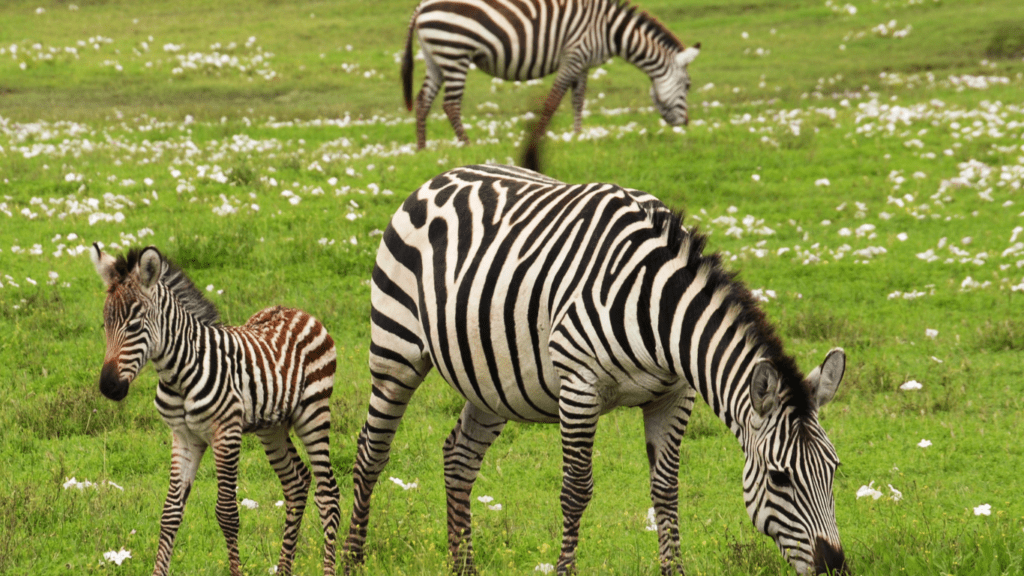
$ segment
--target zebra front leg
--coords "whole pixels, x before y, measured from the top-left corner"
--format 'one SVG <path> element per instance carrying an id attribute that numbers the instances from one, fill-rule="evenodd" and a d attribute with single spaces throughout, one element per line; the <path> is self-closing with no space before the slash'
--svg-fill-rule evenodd
<path id="1" fill-rule="evenodd" d="M 207 447 L 206 443 L 186 432 L 181 433 L 173 432 L 170 483 L 161 518 L 159 541 L 156 560 L 153 571 L 153 576 L 167 576 L 176 535 L 181 523 L 185 506 L 199 465 Z"/>
<path id="2" fill-rule="evenodd" d="M 580 74 L 585 74 L 585 70 L 580 70 L 576 67 L 567 67 L 559 70 L 552 87 L 546 99 L 538 121 L 530 128 L 521 163 L 523 167 L 539 172 L 543 169 L 540 164 L 540 148 L 551 120 L 570 85 L 576 82 Z"/>
<path id="3" fill-rule="evenodd" d="M 593 494 L 593 470 L 592 463 L 593 445 L 600 408 L 598 395 L 589 387 L 577 382 L 562 380 L 559 405 L 563 461 L 563 474 L 561 494 L 561 506 L 563 514 L 563 537 L 560 556 L 556 568 L 558 574 L 576 574 L 576 552 L 581 517 Z"/>
<path id="4" fill-rule="evenodd" d="M 448 539 L 453 573 L 461 575 L 477 574 L 473 557 L 470 496 L 474 482 L 479 472 L 484 454 L 501 432 L 506 423 L 504 419 L 479 409 L 467 400 L 458 421 L 444 444 L 444 471 L 447 500 L 447 521 Z"/>
<path id="5" fill-rule="evenodd" d="M 678 486 L 680 443 L 686 429 L 692 411 L 696 393 L 692 386 L 684 382 L 677 383 L 684 387 L 676 394 L 665 396 L 653 403 L 643 406 L 647 454 L 650 467 L 650 478 L 651 494 L 658 534 L 661 572 L 663 576 L 682 574 L 678 522 Z"/>
<path id="6" fill-rule="evenodd" d="M 585 101 L 585 96 L 587 81 L 586 70 L 572 83 L 572 102 L 574 114 L 574 131 L 578 136 L 582 130 L 582 117 Z"/>
<path id="7" fill-rule="evenodd" d="M 290 439 L 287 426 L 280 426 L 272 429 L 262 430 L 257 433 L 261 440 L 266 454 L 282 485 L 286 510 L 286 520 L 282 540 L 282 546 L 276 573 L 287 575 L 291 574 L 301 521 L 305 509 L 310 481 L 310 475 Z"/>
<path id="8" fill-rule="evenodd" d="M 214 432 L 212 446 L 216 467 L 218 490 L 216 509 L 216 516 L 225 539 L 228 553 L 229 569 L 232 576 L 241 576 L 238 542 L 239 520 L 237 503 L 236 499 L 238 467 L 241 439 L 241 425 L 236 423 L 221 424 Z"/>

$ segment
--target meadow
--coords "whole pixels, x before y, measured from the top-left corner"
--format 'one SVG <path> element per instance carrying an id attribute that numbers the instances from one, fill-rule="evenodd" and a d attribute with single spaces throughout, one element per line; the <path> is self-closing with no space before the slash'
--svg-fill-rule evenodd
<path id="1" fill-rule="evenodd" d="M 96 241 L 112 252 L 152 244 L 181 265 L 232 325 L 273 303 L 305 308 L 323 321 L 337 342 L 339 361 L 333 399 L 332 461 L 341 486 L 343 523 L 351 509 L 351 464 L 368 397 L 369 279 L 379 235 L 405 196 L 442 170 L 471 163 L 515 163 L 527 124 L 551 84 L 502 82 L 471 72 L 462 108 L 471 145 L 459 146 L 437 103 L 428 122 L 428 149 L 416 153 L 413 118 L 402 103 L 398 63 L 414 1 L 10 0 L 0 10 L 0 574 L 144 574 L 152 569 L 168 475 L 171 436 L 152 404 L 157 375 L 147 367 L 120 404 L 104 399 L 96 385 L 104 355 L 103 286 L 85 252 Z M 644 75 L 619 59 L 591 71 L 583 133 L 573 136 L 568 103 L 557 113 L 544 148 L 545 173 L 568 182 L 608 181 L 651 192 L 710 236 L 709 244 L 759 297 L 791 353 L 807 372 L 835 345 L 845 348 L 849 365 L 839 393 L 820 418 L 843 463 L 835 480 L 836 517 L 854 574 L 1024 574 L 1024 8 L 1018 0 L 637 0 L 688 44 L 701 41 L 703 52 L 691 66 L 690 126 L 668 128 L 652 108 Z M 391 461 L 374 495 L 365 574 L 441 574 L 447 565 L 441 446 L 462 407 L 460 399 L 435 373 L 418 392 L 396 439 Z M 557 559 L 561 531 L 559 446 L 556 427 L 511 423 L 488 453 L 474 491 L 475 550 L 482 574 L 544 574 Z M 753 528 L 742 505 L 742 451 L 727 429 L 701 403 L 682 445 L 680 532 L 687 575 L 791 574 L 772 542 Z M 639 410 L 619 410 L 601 419 L 595 450 L 595 496 L 583 519 L 578 565 L 582 574 L 658 574 L 656 534 L 648 529 L 648 472 Z M 268 574 L 277 561 L 284 515 L 279 484 L 255 438 L 245 440 L 240 468 L 241 555 L 246 574 Z M 228 560 L 213 508 L 216 492 L 212 458 L 205 458 L 190 498 L 170 569 L 177 574 L 225 574 Z M 306 511 L 296 573 L 317 573 L 322 547 L 316 513 Z"/>

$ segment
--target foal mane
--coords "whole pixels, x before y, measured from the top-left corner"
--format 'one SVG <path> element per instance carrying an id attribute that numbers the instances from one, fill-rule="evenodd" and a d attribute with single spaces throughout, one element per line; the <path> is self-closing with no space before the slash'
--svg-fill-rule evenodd
<path id="1" fill-rule="evenodd" d="M 208 326 L 215 326 L 221 323 L 219 312 L 214 304 L 208 300 L 179 266 L 161 254 L 162 266 L 159 282 L 171 291 L 185 309 L 201 323 Z M 112 292 L 116 285 L 124 282 L 132 272 L 136 270 L 144 248 L 132 248 L 124 255 L 116 256 L 114 267 L 120 281 L 110 287 Z"/>

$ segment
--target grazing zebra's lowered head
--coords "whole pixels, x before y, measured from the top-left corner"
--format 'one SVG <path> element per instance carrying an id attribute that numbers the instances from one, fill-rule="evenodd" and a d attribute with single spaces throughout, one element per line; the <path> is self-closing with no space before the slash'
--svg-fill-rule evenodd
<path id="1" fill-rule="evenodd" d="M 151 246 L 144 249 L 135 248 L 117 258 L 105 253 L 96 245 L 89 253 L 97 272 L 108 286 L 108 294 L 104 307 L 104 321 L 107 343 L 107 350 L 99 382 L 100 390 L 107 398 L 119 401 L 126 396 L 130 384 L 151 357 L 155 347 L 159 347 L 161 312 L 156 305 L 155 291 L 157 283 L 161 281 L 189 312 L 203 324 L 212 326 L 220 323 L 218 312 L 212 303 L 205 298 L 181 269 L 164 259 L 156 248 Z"/>
<path id="2" fill-rule="evenodd" d="M 701 46 L 699 42 L 690 47 L 686 48 L 667 61 L 668 65 L 664 75 L 659 77 L 652 77 L 651 97 L 656 108 L 667 124 L 674 126 L 687 125 L 689 121 L 687 98 L 691 83 L 688 71 L 688 65 L 698 56 Z"/>
<path id="3" fill-rule="evenodd" d="M 778 367 L 765 357 L 754 363 L 749 386 L 751 412 L 739 436 L 745 452 L 743 480 L 744 499 L 749 516 L 760 531 L 773 538 L 782 553 L 800 574 L 846 574 L 849 570 L 841 545 L 834 512 L 833 480 L 839 461 L 835 450 L 817 419 L 817 410 L 834 397 L 845 370 L 845 353 L 837 348 L 829 352 L 824 362 L 803 379 L 784 355 Z"/>

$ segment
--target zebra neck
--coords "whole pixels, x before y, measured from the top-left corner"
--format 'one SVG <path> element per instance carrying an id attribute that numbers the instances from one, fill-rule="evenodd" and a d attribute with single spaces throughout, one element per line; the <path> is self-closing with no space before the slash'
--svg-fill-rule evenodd
<path id="1" fill-rule="evenodd" d="M 740 442 L 744 444 L 749 417 L 753 414 L 749 391 L 749 383 L 755 362 L 764 355 L 765 348 L 753 327 L 742 319 L 742 307 L 729 302 L 730 287 L 719 287 L 713 290 L 710 298 L 688 298 L 689 293 L 703 291 L 706 276 L 699 274 L 679 303 L 679 328 L 675 331 L 681 376 L 690 382 L 720 420 L 730 429 Z"/>
<path id="2" fill-rule="evenodd" d="M 160 284 L 159 305 L 161 318 L 156 340 L 153 344 L 152 360 L 157 369 L 161 382 L 176 389 L 180 387 L 183 371 L 203 361 L 202 357 L 208 355 L 224 337 L 224 331 L 220 326 L 204 324 L 184 306 L 178 300 L 170 290 Z"/>
<path id="3" fill-rule="evenodd" d="M 609 53 L 616 55 L 644 71 L 649 77 L 654 78 L 662 75 L 667 65 L 667 55 L 671 52 L 677 52 L 684 49 L 680 42 L 659 22 L 649 15 L 627 2 L 619 2 L 615 0 L 608 0 L 607 5 L 608 34 L 606 35 Z"/>

